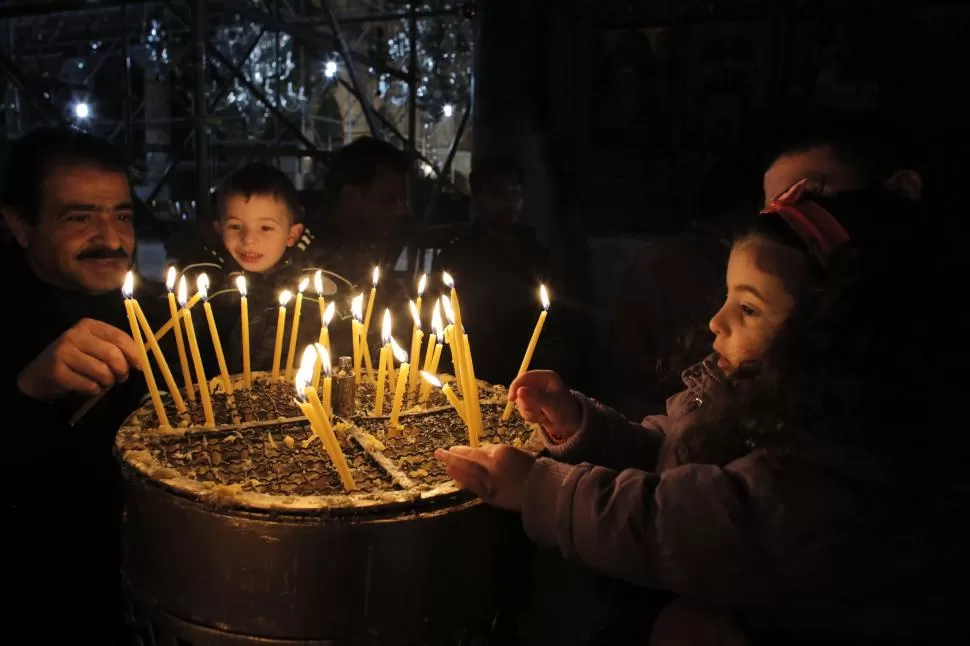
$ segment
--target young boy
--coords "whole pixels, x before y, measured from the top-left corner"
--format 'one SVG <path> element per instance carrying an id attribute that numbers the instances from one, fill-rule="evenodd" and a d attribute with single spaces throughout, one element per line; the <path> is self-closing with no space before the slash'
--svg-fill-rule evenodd
<path id="1" fill-rule="evenodd" d="M 234 278 L 241 274 L 246 277 L 250 332 L 250 358 L 252 371 L 271 371 L 280 291 L 289 290 L 296 295 L 298 285 L 303 278 L 311 278 L 315 269 L 308 266 L 309 259 L 306 254 L 296 252 L 304 232 L 297 190 L 281 170 L 263 163 L 253 163 L 239 169 L 227 178 L 216 194 L 216 220 L 212 225 L 221 242 L 216 241 L 202 254 L 191 259 L 205 263 L 196 267 L 187 263 L 178 268 L 188 270 L 191 278 L 204 270 L 211 280 L 210 294 L 220 338 L 230 373 L 242 373 L 242 343 L 239 297 Z M 320 328 L 320 315 L 307 303 L 303 308 L 297 346 L 301 350 L 307 344 L 317 340 Z M 286 333 L 281 369 L 285 368 L 293 311 L 292 303 L 287 310 Z M 312 283 L 305 292 L 305 296 L 316 296 Z M 324 294 L 334 292 L 332 282 Z M 213 365 L 211 375 L 217 375 L 217 366 Z M 212 342 L 203 342 L 208 348 Z"/>

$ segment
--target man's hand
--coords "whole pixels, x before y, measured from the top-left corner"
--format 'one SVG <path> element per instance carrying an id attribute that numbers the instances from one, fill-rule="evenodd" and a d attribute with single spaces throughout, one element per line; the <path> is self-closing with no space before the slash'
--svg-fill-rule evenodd
<path id="1" fill-rule="evenodd" d="M 488 503 L 501 508 L 513 511 L 521 511 L 523 496 L 527 478 L 536 458 L 530 454 L 507 445 L 487 445 L 478 449 L 462 446 L 455 446 L 448 450 L 438 449 L 434 455 L 447 465 L 447 473 L 464 488 L 474 493 Z"/>
<path id="2" fill-rule="evenodd" d="M 515 402 L 521 415 L 526 421 L 542 425 L 548 434 L 557 439 L 564 439 L 570 437 L 578 431 L 582 421 L 582 410 L 577 399 L 569 392 L 561 378 L 553 371 L 536 370 L 524 373 L 513 381 L 509 390 L 509 400 Z"/>
<path id="3" fill-rule="evenodd" d="M 132 338 L 121 330 L 101 321 L 90 319 L 83 319 L 63 334 L 43 351 L 20 372 L 17 378 L 17 387 L 25 394 L 32 398 L 42 400 L 58 398 L 70 393 L 95 395 L 119 382 L 127 380 L 131 366 L 140 370 L 138 351 Z"/>

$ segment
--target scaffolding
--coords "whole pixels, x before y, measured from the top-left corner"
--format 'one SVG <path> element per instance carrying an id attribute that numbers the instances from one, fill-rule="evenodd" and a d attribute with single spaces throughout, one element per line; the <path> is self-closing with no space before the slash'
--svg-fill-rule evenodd
<path id="1" fill-rule="evenodd" d="M 448 46 L 471 41 L 472 3 L 433 2 L 407 3 L 388 0 L 11 0 L 0 6 L 0 154 L 7 142 L 40 125 L 70 125 L 103 136 L 127 151 L 133 167 L 133 188 L 154 227 L 209 216 L 210 194 L 226 174 L 253 159 L 272 159 L 302 189 L 317 188 L 332 151 L 362 134 L 384 139 L 407 151 L 420 169 L 415 181 L 433 187 L 420 207 L 412 201 L 412 210 L 422 222 L 430 218 L 439 192 L 455 188 L 454 167 L 468 172 L 471 50 Z"/>

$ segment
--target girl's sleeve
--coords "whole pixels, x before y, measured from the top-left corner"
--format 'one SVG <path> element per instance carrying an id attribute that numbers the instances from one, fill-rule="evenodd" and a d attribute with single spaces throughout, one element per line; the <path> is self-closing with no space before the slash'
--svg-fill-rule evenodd
<path id="1" fill-rule="evenodd" d="M 660 448 L 665 435 L 664 426 L 667 420 L 666 416 L 654 416 L 646 418 L 639 424 L 630 421 L 621 414 L 578 392 L 573 392 L 582 407 L 582 420 L 579 430 L 569 438 L 558 438 L 549 434 L 543 428 L 541 435 L 550 455 L 561 462 L 573 463 L 590 462 L 614 469 L 633 468 L 652 470 L 656 468 Z"/>
<path id="2" fill-rule="evenodd" d="M 725 468 L 712 465 L 691 464 L 667 471 L 663 475 L 635 470 L 616 471 L 587 464 L 573 466 L 543 458 L 537 460 L 527 482 L 523 507 L 523 521 L 526 532 L 537 542 L 558 547 L 566 558 L 577 561 L 606 574 L 643 586 L 670 590 L 697 600 L 722 603 L 756 602 L 773 587 L 768 584 L 774 570 L 768 563 L 761 538 L 755 481 L 762 476 L 757 465 L 730 465 Z"/>

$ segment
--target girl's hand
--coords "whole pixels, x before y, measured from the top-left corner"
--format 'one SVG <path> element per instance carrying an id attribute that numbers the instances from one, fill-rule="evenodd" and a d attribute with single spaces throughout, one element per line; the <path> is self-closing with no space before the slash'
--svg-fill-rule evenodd
<path id="1" fill-rule="evenodd" d="M 464 488 L 474 493 L 486 502 L 495 506 L 512 511 L 521 511 L 523 495 L 527 478 L 536 458 L 530 454 L 507 445 L 487 445 L 477 449 L 464 446 L 455 446 L 448 450 L 438 449 L 434 455 L 447 465 L 447 474 Z"/>
<path id="2" fill-rule="evenodd" d="M 582 422 L 582 409 L 577 399 L 569 392 L 561 378 L 553 371 L 536 370 L 527 372 L 515 379 L 510 386 L 509 400 L 515 402 L 521 415 L 526 421 L 541 424 L 549 435 L 560 440 L 568 438 L 577 432 Z"/>

